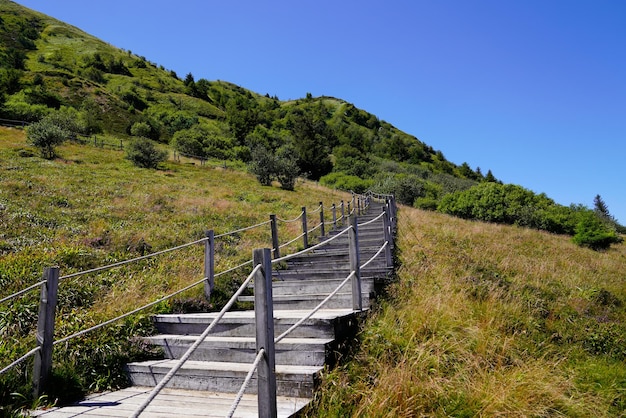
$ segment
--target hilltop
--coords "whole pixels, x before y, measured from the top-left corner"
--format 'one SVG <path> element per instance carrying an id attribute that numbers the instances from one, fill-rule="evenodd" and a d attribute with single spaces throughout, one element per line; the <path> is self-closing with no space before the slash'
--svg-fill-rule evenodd
<path id="1" fill-rule="evenodd" d="M 71 109 L 80 118 L 83 135 L 96 133 L 125 137 L 133 135 L 133 128 L 142 127 L 144 135 L 156 141 L 169 144 L 180 152 L 205 158 L 228 159 L 250 162 L 253 149 L 261 146 L 275 152 L 283 147 L 294 151 L 300 173 L 316 180 L 334 170 L 333 184 L 361 189 L 399 174 L 418 174 L 424 184 L 439 184 L 446 191 L 466 188 L 484 177 L 479 169 L 473 170 L 466 164 L 458 166 L 446 160 L 442 153 L 368 112 L 338 98 L 308 96 L 299 100 L 285 101 L 259 94 L 225 81 L 195 80 L 192 74 L 180 75 L 131 52 L 116 48 L 74 27 L 6 0 L 1 0 L 0 5 L 2 12 L 0 62 L 1 89 L 0 118 L 32 122 L 38 120 L 53 109 Z"/>

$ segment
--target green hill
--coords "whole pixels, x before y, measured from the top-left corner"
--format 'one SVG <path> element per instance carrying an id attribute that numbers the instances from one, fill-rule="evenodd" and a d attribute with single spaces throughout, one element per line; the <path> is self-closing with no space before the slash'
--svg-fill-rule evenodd
<path id="1" fill-rule="evenodd" d="M 300 171 L 315 180 L 333 171 L 359 178 L 353 186 L 362 188 L 385 178 L 384 174 L 402 172 L 417 174 L 432 183 L 445 184 L 448 189 L 464 189 L 483 176 L 466 166 L 457 166 L 447 161 L 443 154 L 371 114 L 340 99 L 328 97 L 307 97 L 294 102 L 260 95 L 225 81 L 195 80 L 191 73 L 182 77 L 143 57 L 114 47 L 74 27 L 6 0 L 1 0 L 0 36 L 3 40 L 0 52 L 0 118 L 32 122 L 38 120 L 53 109 L 71 108 L 78 112 L 83 134 L 102 133 L 121 137 L 131 136 L 133 125 L 143 123 L 149 126 L 147 134 L 151 139 L 170 144 L 183 152 L 203 157 L 249 161 L 254 148 L 262 146 L 274 151 L 282 147 L 294 148 Z"/>

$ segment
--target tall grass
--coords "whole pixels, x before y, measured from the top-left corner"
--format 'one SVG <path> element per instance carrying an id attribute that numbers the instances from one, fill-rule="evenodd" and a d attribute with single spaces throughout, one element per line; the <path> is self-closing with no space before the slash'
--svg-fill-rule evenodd
<path id="1" fill-rule="evenodd" d="M 623 306 L 626 301 L 626 246 L 622 244 L 600 253 L 578 247 L 565 237 L 514 227 L 466 221 L 402 206 L 399 217 L 397 250 L 399 266 L 397 281 L 390 287 L 388 297 L 380 303 L 359 336 L 359 348 L 348 363 L 324 375 L 323 389 L 306 415 L 319 417 L 358 416 L 387 417 L 416 416 L 548 416 L 596 417 L 623 416 L 626 408 L 626 313 Z"/>

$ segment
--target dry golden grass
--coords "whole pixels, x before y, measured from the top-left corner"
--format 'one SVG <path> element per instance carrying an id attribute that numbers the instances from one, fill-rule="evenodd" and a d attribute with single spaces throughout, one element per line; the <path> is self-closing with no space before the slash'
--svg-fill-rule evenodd
<path id="1" fill-rule="evenodd" d="M 390 295 L 371 316 L 360 337 L 361 346 L 352 361 L 326 375 L 322 392 L 308 416 L 402 417 L 427 416 L 580 416 L 613 416 L 621 414 L 625 405 L 626 370 L 623 346 L 626 336 L 624 305 L 626 301 L 626 246 L 622 244 L 600 253 L 578 247 L 566 237 L 514 227 L 467 221 L 439 214 L 401 207 L 397 239 L 398 279 L 389 289 Z M 613 373 L 600 378 L 597 363 L 612 367 Z"/>

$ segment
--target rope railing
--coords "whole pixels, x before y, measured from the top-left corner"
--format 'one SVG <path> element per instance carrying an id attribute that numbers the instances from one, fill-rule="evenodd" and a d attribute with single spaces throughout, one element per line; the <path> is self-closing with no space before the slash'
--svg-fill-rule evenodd
<path id="1" fill-rule="evenodd" d="M 5 373 L 6 372 L 24 361 L 35 354 L 36 353 L 42 348 L 38 346 L 28 352 L 7 366 L 0 370 L 0 375 Z"/>
<path id="2" fill-rule="evenodd" d="M 234 414 L 242 399 L 244 395 L 245 391 L 248 387 L 257 368 L 260 362 L 265 354 L 265 351 L 262 347 L 258 352 L 253 363 L 251 368 L 247 374 L 245 378 L 227 415 L 228 418 L 231 418 Z"/>
<path id="3" fill-rule="evenodd" d="M 253 270 L 212 322 L 181 357 L 178 361 L 155 387 L 144 401 L 135 411 L 131 417 L 134 418 L 138 417 L 167 384 L 206 338 L 208 335 L 234 304 L 237 299 L 243 292 L 245 290 L 252 279 L 257 273 L 261 269 L 262 265 L 258 264 Z"/>
<path id="4" fill-rule="evenodd" d="M 352 271 L 337 288 L 333 291 L 321 302 L 306 315 L 295 323 L 284 332 L 275 338 L 275 344 L 279 342 L 283 339 L 316 313 L 333 297 L 338 293 L 341 288 L 346 285 L 349 280 L 353 279 L 355 275 L 355 271 Z"/>
<path id="5" fill-rule="evenodd" d="M 385 241 L 385 242 L 377 252 L 366 262 L 364 264 L 360 265 L 360 269 L 364 269 L 366 267 L 372 262 L 373 262 L 376 257 L 378 257 L 387 246 L 388 245 L 388 241 Z"/>
<path id="6" fill-rule="evenodd" d="M 357 225 L 360 227 L 365 226 L 373 223 L 376 221 L 377 221 L 384 216 L 384 213 L 380 213 L 376 218 L 373 218 L 373 219 Z"/>
<path id="7" fill-rule="evenodd" d="M 206 237 L 201 239 L 174 247 L 166 249 L 142 256 L 118 262 L 112 264 L 78 272 L 59 277 L 59 281 L 60 280 L 76 277 L 82 275 L 98 272 L 109 269 L 121 266 L 146 259 L 191 246 L 206 241 Z"/>
<path id="8" fill-rule="evenodd" d="M 288 246 L 289 245 L 297 241 L 302 238 L 305 234 L 303 233 L 291 240 L 279 246 L 281 249 Z"/>
<path id="9" fill-rule="evenodd" d="M 315 250 L 326 245 L 339 237 L 345 233 L 347 233 L 351 228 L 350 226 L 339 233 L 332 237 L 320 243 L 295 253 L 291 254 L 278 258 L 272 260 L 272 264 L 281 262 L 286 261 L 290 259 L 307 253 Z"/>
<path id="10" fill-rule="evenodd" d="M 213 238 L 218 238 L 226 236 L 231 235 L 249 230 L 262 226 L 270 224 L 271 221 L 265 221 L 252 226 L 246 227 L 220 234 L 214 236 L 216 237 Z"/>
<path id="11" fill-rule="evenodd" d="M 285 220 L 278 217 L 276 219 L 284 223 L 292 223 L 297 221 L 301 219 L 303 215 L 304 212 L 301 212 L 296 218 L 288 220 Z"/>
<path id="12" fill-rule="evenodd" d="M 316 213 L 322 210 L 323 209 L 323 205 L 319 205 L 317 208 L 317 209 L 312 210 L 309 212 L 307 213 L 311 214 Z"/>
<path id="13" fill-rule="evenodd" d="M 46 282 L 46 280 L 43 280 L 30 286 L 15 293 L 11 295 L 7 296 L 0 300 L 0 303 L 2 303 L 9 300 L 22 295 L 40 286 Z"/>

